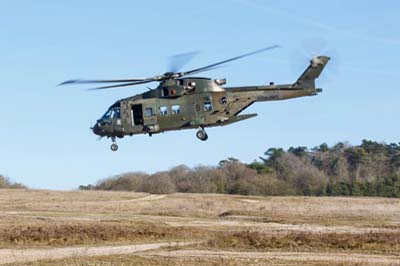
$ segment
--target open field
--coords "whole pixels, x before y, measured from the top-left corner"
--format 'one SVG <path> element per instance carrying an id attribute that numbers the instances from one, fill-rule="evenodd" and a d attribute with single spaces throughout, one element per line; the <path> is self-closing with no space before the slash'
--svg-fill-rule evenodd
<path id="1" fill-rule="evenodd" d="M 86 191 L 73 191 L 69 192 L 28 190 L 0 190 L 0 265 L 7 265 L 268 265 L 400 265 L 400 200 L 383 198 L 248 197 L 210 194 L 187 194 L 153 195 L 142 193 Z"/>

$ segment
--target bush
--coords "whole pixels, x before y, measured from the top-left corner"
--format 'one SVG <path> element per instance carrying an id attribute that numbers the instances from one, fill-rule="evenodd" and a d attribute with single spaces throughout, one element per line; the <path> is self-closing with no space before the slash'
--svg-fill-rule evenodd
<path id="1" fill-rule="evenodd" d="M 143 180 L 150 176 L 146 174 L 141 172 L 132 172 L 101 180 L 98 183 L 94 188 L 97 189 L 102 190 L 106 190 L 129 191 L 136 191 L 141 184 L 142 184 Z"/>
<path id="2" fill-rule="evenodd" d="M 164 172 L 160 172 L 146 178 L 143 181 L 138 187 L 138 191 L 156 194 L 168 194 L 176 192 L 176 188 L 175 185 L 172 181 L 168 173 Z"/>
<path id="3" fill-rule="evenodd" d="M 281 169 L 285 170 L 279 174 L 279 178 L 287 183 L 295 189 L 299 194 L 304 195 L 315 195 L 320 196 L 325 194 L 326 188 L 328 182 L 328 178 L 325 173 L 321 171 L 309 162 L 293 154 L 289 153 L 285 153 L 284 155 L 280 157 L 277 161 Z"/>
<path id="4" fill-rule="evenodd" d="M 14 183 L 10 181 L 10 179 L 2 175 L 0 175 L 0 189 L 15 189 L 26 188 L 25 186 L 19 183 Z"/>
<path id="5" fill-rule="evenodd" d="M 99 182 L 93 189 L 135 191 L 141 191 L 153 193 L 171 193 L 176 191 L 186 193 L 219 193 L 253 195 L 295 195 L 318 196 L 326 195 L 331 196 L 369 196 L 400 197 L 400 144 L 390 143 L 392 144 L 378 143 L 373 141 L 363 140 L 362 145 L 354 146 L 341 142 L 331 147 L 326 144 L 322 144 L 310 150 L 305 146 L 291 147 L 286 151 L 281 148 L 269 148 L 264 154 L 266 158 L 260 157 L 261 161 L 255 161 L 247 165 L 234 158 L 219 161 L 218 166 L 200 166 L 192 168 L 182 165 L 173 168 L 168 171 L 150 175 L 143 173 L 129 173 L 105 179 Z M 91 185 L 79 187 L 81 189 L 92 189 Z M 0 188 L 4 182 L 9 180 L 0 181 Z"/>

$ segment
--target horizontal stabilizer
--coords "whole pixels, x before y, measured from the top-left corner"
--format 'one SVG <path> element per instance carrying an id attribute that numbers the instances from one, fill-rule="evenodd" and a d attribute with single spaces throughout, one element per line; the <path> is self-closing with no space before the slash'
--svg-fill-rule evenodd
<path id="1" fill-rule="evenodd" d="M 253 113 L 255 114 L 246 114 L 234 116 L 232 117 L 227 120 L 221 122 L 221 125 L 226 125 L 234 123 L 251 118 L 257 116 L 257 114 Z"/>

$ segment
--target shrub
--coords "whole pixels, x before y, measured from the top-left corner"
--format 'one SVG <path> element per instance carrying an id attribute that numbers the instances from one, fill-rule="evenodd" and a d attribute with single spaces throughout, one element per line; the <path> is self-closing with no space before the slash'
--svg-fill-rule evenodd
<path id="1" fill-rule="evenodd" d="M 10 179 L 2 175 L 0 175 L 0 189 L 8 188 L 15 189 L 26 188 L 25 186 L 19 183 L 14 183 L 10 181 Z"/>

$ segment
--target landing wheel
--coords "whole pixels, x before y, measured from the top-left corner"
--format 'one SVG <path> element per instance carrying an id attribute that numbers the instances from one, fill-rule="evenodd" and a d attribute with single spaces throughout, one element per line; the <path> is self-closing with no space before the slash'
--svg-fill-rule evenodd
<path id="1" fill-rule="evenodd" d="M 113 151 L 117 151 L 118 149 L 118 145 L 115 143 L 114 142 L 111 146 L 111 150 Z"/>
<path id="2" fill-rule="evenodd" d="M 206 141 L 208 139 L 208 135 L 207 134 L 204 130 L 205 129 L 201 129 L 197 131 L 196 136 L 199 139 L 203 141 Z"/>

